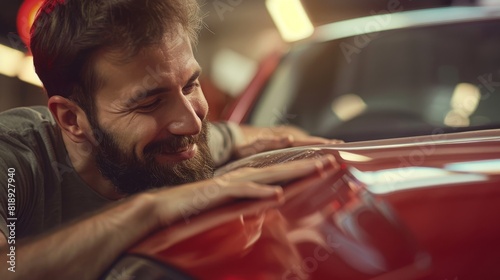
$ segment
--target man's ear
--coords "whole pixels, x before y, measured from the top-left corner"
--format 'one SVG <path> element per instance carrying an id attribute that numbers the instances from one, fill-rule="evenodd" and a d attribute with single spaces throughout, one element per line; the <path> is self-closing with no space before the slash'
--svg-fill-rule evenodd
<path id="1" fill-rule="evenodd" d="M 88 142 L 93 143 L 94 141 L 91 127 L 85 112 L 74 102 L 61 96 L 55 96 L 49 97 L 48 103 L 48 107 L 59 126 L 62 132 L 74 142 L 79 143 Z"/>

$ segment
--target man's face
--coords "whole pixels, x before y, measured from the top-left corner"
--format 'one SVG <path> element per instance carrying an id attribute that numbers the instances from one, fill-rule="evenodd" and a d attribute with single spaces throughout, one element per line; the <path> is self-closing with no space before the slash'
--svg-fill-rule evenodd
<path id="1" fill-rule="evenodd" d="M 97 144 L 96 151 L 96 162 L 101 173 L 113 183 L 121 193 L 130 194 L 155 187 L 176 185 L 205 179 L 213 175 L 213 162 L 207 145 L 207 124 L 205 120 L 208 107 L 198 82 L 200 68 L 193 56 L 189 41 L 186 36 L 167 36 L 163 43 L 146 48 L 126 63 L 121 63 L 110 54 L 104 54 L 97 57 L 96 67 L 97 73 L 104 78 L 104 84 L 95 96 L 96 123 L 92 124 Z"/>

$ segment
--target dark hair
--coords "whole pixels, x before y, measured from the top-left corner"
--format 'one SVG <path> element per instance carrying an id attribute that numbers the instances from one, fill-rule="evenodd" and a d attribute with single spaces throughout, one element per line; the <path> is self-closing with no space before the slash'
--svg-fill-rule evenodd
<path id="1" fill-rule="evenodd" d="M 167 33 L 177 32 L 180 25 L 189 36 L 192 43 L 196 43 L 197 33 L 201 25 L 201 18 L 196 0 L 46 0 L 41 7 L 32 27 L 31 32 L 30 48 L 33 55 L 36 72 L 43 83 L 47 96 L 59 95 L 73 100 L 85 111 L 88 116 L 92 115 L 94 103 L 93 94 L 102 84 L 102 79 L 94 68 L 94 62 L 95 54 L 99 51 L 119 51 L 125 59 L 132 57 L 144 48 L 160 42 Z"/>

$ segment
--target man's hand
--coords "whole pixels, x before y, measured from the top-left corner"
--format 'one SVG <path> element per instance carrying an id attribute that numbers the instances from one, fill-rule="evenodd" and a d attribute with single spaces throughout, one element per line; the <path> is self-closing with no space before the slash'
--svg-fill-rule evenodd
<path id="1" fill-rule="evenodd" d="M 329 139 L 311 136 L 306 132 L 298 128 L 291 126 L 265 127 L 256 127 L 240 125 L 240 128 L 243 134 L 244 142 L 237 145 L 233 153 L 235 158 L 241 158 L 262 152 L 278 149 L 308 145 L 329 144 L 336 144 L 343 143 L 343 140 Z"/>
<path id="2" fill-rule="evenodd" d="M 211 179 L 172 188 L 163 188 L 132 196 L 117 203 L 102 211 L 84 219 L 72 223 L 51 233 L 24 243 L 16 249 L 17 262 L 22 265 L 16 268 L 16 273 L 12 274 L 5 269 L 0 270 L 0 278 L 5 279 L 7 275 L 14 279 L 97 279 L 121 253 L 153 231 L 179 221 L 185 220 L 198 212 L 205 211 L 236 198 L 274 198 L 278 205 L 284 193 L 277 183 L 303 178 L 318 172 L 322 174 L 332 169 L 335 163 L 332 155 L 315 159 L 306 159 L 258 169 L 252 168 L 242 168 Z M 298 180 L 296 183 L 306 188 L 309 183 Z M 0 249 L 0 254 L 7 255 L 6 247 Z M 197 210 L 194 212 L 184 212 L 189 208 Z"/>
<path id="3" fill-rule="evenodd" d="M 222 240 L 217 239 L 212 241 L 218 242 L 216 246 L 224 249 L 224 254 L 220 255 L 221 259 L 250 246 L 257 237 L 266 234 L 271 234 L 267 230 L 272 230 L 272 236 L 282 235 L 285 231 L 276 227 L 262 231 L 262 224 L 264 219 L 271 220 L 274 225 L 285 222 L 281 212 L 287 204 L 283 205 L 283 200 L 269 199 L 262 199 L 258 200 L 245 200 L 212 210 L 209 214 L 193 217 L 193 223 L 188 220 L 182 221 L 162 230 L 156 232 L 153 238 L 148 238 L 129 252 L 133 253 L 144 254 L 152 248 L 157 251 L 163 251 L 167 252 L 166 260 L 177 260 L 181 259 L 188 260 L 190 266 L 195 267 L 205 260 L 194 260 L 190 258 L 193 252 L 187 251 L 180 252 L 174 248 L 175 253 L 169 255 L 169 248 L 188 239 L 190 244 L 206 243 L 211 237 L 210 232 L 208 235 L 196 236 L 201 232 L 207 231 L 223 224 L 225 229 L 233 233 Z M 325 164 L 326 161 L 315 162 L 317 171 L 299 179 L 288 182 L 282 196 L 291 202 L 304 191 L 314 189 L 328 181 L 338 178 L 339 165 L 333 161 Z M 238 181 L 245 177 L 245 169 L 229 173 L 223 180 Z M 294 245 L 279 241 L 275 245 L 289 247 Z M 266 167 L 265 169 L 246 169 L 251 172 L 270 171 Z M 295 211 L 304 216 L 300 209 L 286 209 Z M 308 161 L 297 164 L 302 165 Z M 157 242 L 159 237 L 162 242 Z"/>
<path id="4" fill-rule="evenodd" d="M 206 180 L 169 189 L 163 189 L 155 190 L 149 193 L 154 194 L 156 214 L 158 218 L 158 227 L 163 227 L 183 218 L 187 223 L 191 215 L 195 215 L 201 212 L 209 209 L 235 198 L 271 198 L 277 200 L 283 200 L 283 193 L 281 187 L 275 183 L 297 179 L 311 174 L 315 172 L 321 172 L 328 166 L 332 166 L 334 161 L 333 156 L 325 156 L 318 159 L 309 159 L 296 161 L 278 165 L 270 166 L 263 168 L 243 168 Z"/>

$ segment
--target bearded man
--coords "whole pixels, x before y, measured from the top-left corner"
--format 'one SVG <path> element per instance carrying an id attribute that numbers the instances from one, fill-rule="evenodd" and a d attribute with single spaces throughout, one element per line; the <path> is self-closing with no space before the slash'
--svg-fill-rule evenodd
<path id="1" fill-rule="evenodd" d="M 47 107 L 16 108 L 0 114 L 0 178 L 2 186 L 0 198 L 0 244 L 3 257 L 15 245 L 17 268 L 15 274 L 2 268 L 0 275 L 15 279 L 95 279 L 127 248 L 152 231 L 175 222 L 181 217 L 180 206 L 192 203 L 195 192 L 216 186 L 220 191 L 209 200 L 206 210 L 236 197 L 279 199 L 282 190 L 273 183 L 307 176 L 328 162 L 328 158 L 309 160 L 260 169 L 242 169 L 213 179 L 213 168 L 236 156 L 299 144 L 328 143 L 326 139 L 310 137 L 295 128 L 272 129 L 273 135 L 262 138 L 262 129 L 223 123 L 209 124 L 206 120 L 208 106 L 198 81 L 201 71 L 192 51 L 201 22 L 196 0 L 47 0 L 42 6 L 32 28 L 30 48 L 34 58 L 35 67 L 49 98 Z M 11 244 L 10 234 L 12 218 L 15 218 L 15 244 Z M 13 211 L 8 208 L 13 196 L 15 200 Z M 8 189 L 15 187 L 15 196 L 9 195 Z"/>

